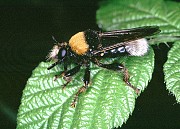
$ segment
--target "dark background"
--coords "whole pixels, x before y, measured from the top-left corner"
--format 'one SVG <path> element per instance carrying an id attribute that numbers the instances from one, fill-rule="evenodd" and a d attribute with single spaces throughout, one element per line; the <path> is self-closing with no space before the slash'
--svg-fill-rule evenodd
<path id="1" fill-rule="evenodd" d="M 99 30 L 99 29 L 96 23 L 96 11 L 98 8 L 98 2 L 94 0 L 55 0 L 51 1 L 43 0 L 31 0 L 24 2 L 11 1 L 0 2 L 0 129 L 12 129 L 16 127 L 16 117 L 22 94 L 26 82 L 31 75 L 32 70 L 42 61 L 45 61 L 45 58 L 48 52 L 52 47 L 54 42 L 50 36 L 55 36 L 58 41 L 68 41 L 71 36 L 77 32 L 90 28 L 92 29 Z M 128 120 L 127 123 L 122 126 L 122 129 L 135 129 L 146 128 L 153 129 L 151 128 L 175 129 L 180 128 L 180 106 L 176 103 L 175 99 L 166 89 L 164 82 L 164 77 L 162 69 L 164 64 L 167 59 L 166 57 L 169 49 L 166 45 L 160 45 L 159 47 L 155 46 L 154 48 L 156 55 L 155 69 L 153 74 L 153 78 L 149 84 L 148 88 L 137 98 L 135 110 Z"/>

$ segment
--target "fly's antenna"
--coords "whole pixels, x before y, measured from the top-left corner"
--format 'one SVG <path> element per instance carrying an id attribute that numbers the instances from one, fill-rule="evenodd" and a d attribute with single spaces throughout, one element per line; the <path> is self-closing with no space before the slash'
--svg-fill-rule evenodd
<path id="1" fill-rule="evenodd" d="M 57 43 L 59 43 L 53 35 L 52 34 L 52 39 Z"/>

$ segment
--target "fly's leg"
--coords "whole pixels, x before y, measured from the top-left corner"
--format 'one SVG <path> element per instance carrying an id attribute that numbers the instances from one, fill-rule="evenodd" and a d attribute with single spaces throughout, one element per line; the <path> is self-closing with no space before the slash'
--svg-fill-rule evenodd
<path id="1" fill-rule="evenodd" d="M 58 63 L 59 65 L 59 61 L 56 62 L 52 64 L 52 65 L 47 68 L 47 70 L 49 70 L 56 66 Z"/>
<path id="2" fill-rule="evenodd" d="M 120 70 L 123 74 L 123 81 L 130 87 L 138 94 L 139 94 L 140 90 L 132 85 L 129 81 L 130 76 L 128 72 L 127 68 L 124 68 L 126 67 L 122 64 L 118 63 L 107 64 L 103 64 L 96 60 L 95 59 L 95 64 L 96 64 L 101 67 L 112 70 L 116 71 Z"/>
<path id="3" fill-rule="evenodd" d="M 64 58 L 62 59 L 57 61 L 48 67 L 47 70 L 49 70 L 53 68 L 57 65 L 62 63 L 65 59 Z M 64 71 L 62 72 L 61 71 L 59 75 L 55 75 L 55 77 L 54 81 L 58 79 L 57 78 L 61 76 L 61 74 L 65 71 L 67 70 L 67 65 L 68 64 L 64 63 Z"/>
<path id="4" fill-rule="evenodd" d="M 122 65 L 124 67 L 123 70 L 123 79 L 125 83 L 133 89 L 134 89 L 134 90 L 138 95 L 140 91 L 141 90 L 137 88 L 132 85 L 129 81 L 130 76 L 128 72 L 128 69 L 126 68 Z"/>
<path id="5" fill-rule="evenodd" d="M 67 86 L 72 79 L 72 76 L 76 74 L 78 72 L 79 72 L 81 65 L 77 65 L 77 66 L 70 70 L 62 72 L 61 75 L 62 77 L 63 75 L 63 79 L 67 82 L 64 84 L 63 85 L 63 89 Z"/>
<path id="6" fill-rule="evenodd" d="M 64 62 L 64 71 L 60 72 L 60 74 L 59 75 L 55 75 L 54 81 L 58 80 L 56 79 L 64 75 L 67 70 L 67 64 L 68 63 Z"/>
<path id="7" fill-rule="evenodd" d="M 88 65 L 85 70 L 84 79 L 83 78 L 84 84 L 78 91 L 75 95 L 74 99 L 71 105 L 71 107 L 75 107 L 76 105 L 76 103 L 78 99 L 79 94 L 81 94 L 81 93 L 86 91 L 88 87 L 90 80 L 90 72 L 89 65 Z"/>

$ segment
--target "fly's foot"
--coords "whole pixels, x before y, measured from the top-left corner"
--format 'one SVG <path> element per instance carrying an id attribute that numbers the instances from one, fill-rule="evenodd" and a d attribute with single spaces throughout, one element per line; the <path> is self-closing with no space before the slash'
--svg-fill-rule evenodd
<path id="1" fill-rule="evenodd" d="M 72 103 L 71 102 L 71 107 L 75 108 L 76 107 L 76 103 L 78 99 L 79 94 L 83 92 L 85 92 L 88 87 L 86 86 L 82 86 L 78 91 L 75 96 Z"/>
<path id="2" fill-rule="evenodd" d="M 64 90 L 69 83 L 70 81 L 71 83 L 72 77 L 70 76 L 65 76 L 66 72 L 64 70 L 63 73 L 62 71 L 60 75 L 55 75 L 54 80 L 55 82 L 58 78 L 62 77 L 63 77 L 63 78 L 66 82 L 66 83 L 62 85 L 62 89 Z"/>
<path id="3" fill-rule="evenodd" d="M 62 85 L 62 89 L 64 90 L 68 84 L 72 81 L 72 77 L 70 75 L 69 77 L 63 76 L 63 78 L 66 82 L 66 83 Z"/>
<path id="4" fill-rule="evenodd" d="M 132 85 L 129 81 L 130 76 L 129 75 L 128 71 L 125 67 L 123 70 L 124 77 L 123 78 L 124 82 L 136 92 L 136 94 L 139 94 L 140 93 L 140 89 L 137 88 Z"/>
<path id="5" fill-rule="evenodd" d="M 54 81 L 55 81 L 59 78 L 63 76 L 64 76 L 65 72 L 66 71 L 62 71 L 62 73 L 61 71 L 59 75 L 55 75 L 54 77 Z"/>

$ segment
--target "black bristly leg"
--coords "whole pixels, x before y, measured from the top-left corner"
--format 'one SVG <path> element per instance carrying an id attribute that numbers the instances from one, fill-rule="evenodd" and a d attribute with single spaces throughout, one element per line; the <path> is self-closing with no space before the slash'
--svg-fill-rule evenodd
<path id="1" fill-rule="evenodd" d="M 123 75 L 123 80 L 127 85 L 133 89 L 134 89 L 134 91 L 138 94 L 140 90 L 132 85 L 129 81 L 130 76 L 129 75 L 128 71 L 123 64 L 117 63 L 107 64 L 103 64 L 96 60 L 95 61 L 94 63 L 101 67 L 112 70 L 117 71 L 119 70 L 122 71 Z"/>
<path id="2" fill-rule="evenodd" d="M 75 107 L 76 105 L 76 103 L 78 99 L 79 94 L 81 94 L 81 93 L 86 91 L 88 87 L 90 80 L 90 74 L 89 63 L 88 66 L 86 66 L 84 77 L 83 82 L 84 80 L 84 86 L 81 87 L 76 94 L 73 101 L 71 105 L 71 107 Z"/>
<path id="3" fill-rule="evenodd" d="M 64 71 L 67 71 L 67 67 L 68 65 L 65 61 L 64 63 Z"/>
<path id="4" fill-rule="evenodd" d="M 47 68 L 47 70 L 49 70 L 56 66 L 58 63 L 59 65 L 59 61 L 56 62 L 52 64 L 52 65 Z"/>
<path id="5" fill-rule="evenodd" d="M 78 72 L 79 72 L 81 65 L 77 65 L 77 66 L 73 68 L 70 70 L 62 72 L 62 74 L 60 74 L 64 77 L 62 78 L 67 82 L 63 85 L 63 89 L 66 87 L 68 83 L 72 80 L 72 76 L 74 75 Z"/>
<path id="6" fill-rule="evenodd" d="M 57 65 L 60 64 L 65 61 L 65 58 L 62 59 L 57 61 L 52 64 L 52 65 L 47 68 L 47 70 L 49 70 L 53 68 Z M 66 67 L 67 69 L 67 64 Z M 65 65 L 64 66 L 65 68 Z"/>
<path id="7" fill-rule="evenodd" d="M 53 68 L 57 65 L 62 63 L 62 60 L 59 60 L 57 61 L 47 68 L 47 70 L 49 70 Z M 55 75 L 54 81 L 57 80 L 58 77 L 62 75 L 61 74 L 65 71 L 65 64 L 64 66 L 64 71 L 59 74 L 61 75 Z M 66 65 L 66 69 L 67 71 L 67 67 Z"/>
<path id="8" fill-rule="evenodd" d="M 59 75 L 55 75 L 55 77 L 54 81 L 58 79 L 57 78 L 61 77 L 67 70 L 67 66 L 68 66 L 66 62 L 65 63 L 66 59 L 67 58 L 63 59 L 63 64 L 64 62 L 63 67 L 64 65 L 64 71 L 61 71 Z M 57 62 L 53 63 L 55 64 Z M 62 62 L 61 60 L 60 63 Z M 53 65 L 53 64 L 52 63 L 52 65 Z M 56 64 L 56 65 L 57 65 L 58 64 Z M 50 67 L 51 67 L 51 66 L 50 65 Z"/>

